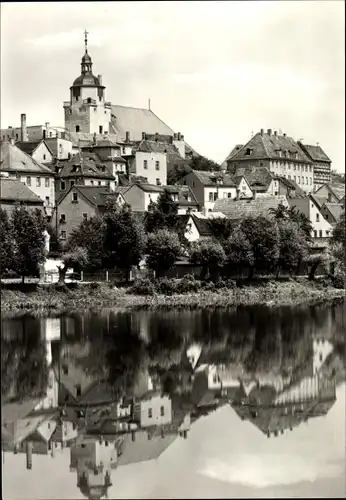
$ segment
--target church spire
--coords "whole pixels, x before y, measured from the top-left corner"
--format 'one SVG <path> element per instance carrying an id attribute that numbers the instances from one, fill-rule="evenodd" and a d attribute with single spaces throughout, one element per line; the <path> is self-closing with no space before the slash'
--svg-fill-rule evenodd
<path id="1" fill-rule="evenodd" d="M 84 74 L 88 73 L 92 73 L 92 61 L 90 56 L 88 53 L 88 48 L 87 43 L 88 45 L 88 34 L 89 34 L 86 29 L 84 32 L 85 53 L 82 58 L 81 67 L 81 73 Z"/>

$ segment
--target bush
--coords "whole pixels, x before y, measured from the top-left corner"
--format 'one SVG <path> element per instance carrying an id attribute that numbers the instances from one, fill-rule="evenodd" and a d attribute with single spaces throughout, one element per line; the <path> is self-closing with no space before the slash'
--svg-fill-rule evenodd
<path id="1" fill-rule="evenodd" d="M 200 289 L 201 285 L 199 281 L 196 281 L 193 275 L 186 275 L 179 281 L 177 289 L 179 293 L 196 293 Z"/>
<path id="2" fill-rule="evenodd" d="M 331 278 L 331 281 L 334 287 L 338 289 L 344 289 L 345 287 L 345 275 L 341 274 L 337 274 Z"/>
<path id="3" fill-rule="evenodd" d="M 161 294 L 169 295 L 173 295 L 175 293 L 179 293 L 178 287 L 179 283 L 176 280 L 168 278 L 163 278 L 158 281 L 157 286 L 157 292 Z"/>
<path id="4" fill-rule="evenodd" d="M 153 295 L 155 292 L 155 287 L 153 283 L 147 278 L 140 278 L 136 280 L 135 281 L 131 288 L 130 286 L 129 292 L 133 294 L 142 295 Z"/>
<path id="5" fill-rule="evenodd" d="M 94 290 L 99 290 L 101 287 L 100 283 L 96 282 L 91 282 L 89 285 L 89 289 Z"/>

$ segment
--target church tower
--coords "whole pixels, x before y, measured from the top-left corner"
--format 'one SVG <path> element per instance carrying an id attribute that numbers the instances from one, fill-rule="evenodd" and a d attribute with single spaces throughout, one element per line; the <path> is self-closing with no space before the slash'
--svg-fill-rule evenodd
<path id="1" fill-rule="evenodd" d="M 111 118 L 111 102 L 105 102 L 105 88 L 102 84 L 101 75 L 94 76 L 92 72 L 92 60 L 88 52 L 88 46 L 87 31 L 85 31 L 85 53 L 81 61 L 81 75 L 75 80 L 70 88 L 70 101 L 64 102 L 65 123 L 65 127 L 70 133 L 97 134 L 108 134 Z"/>

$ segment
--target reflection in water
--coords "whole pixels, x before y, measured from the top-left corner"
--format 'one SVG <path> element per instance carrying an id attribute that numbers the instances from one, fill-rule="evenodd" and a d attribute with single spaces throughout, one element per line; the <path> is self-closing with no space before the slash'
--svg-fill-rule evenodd
<path id="1" fill-rule="evenodd" d="M 308 309 L 289 309 L 241 308 L 225 311 L 136 312 L 116 315 L 110 311 L 80 315 L 36 319 L 28 317 L 2 321 L 2 450 L 7 452 L 26 455 L 26 469 L 35 468 L 35 454 L 49 455 L 52 459 L 69 447 L 70 452 L 70 472 L 76 474 L 76 485 L 85 498 L 104 498 L 115 479 L 115 469 L 139 462 L 155 460 L 177 439 L 187 439 L 193 422 L 228 404 L 243 421 L 248 421 L 268 437 L 277 437 L 305 423 L 311 418 L 325 416 L 336 401 L 336 386 L 345 379 L 343 304 L 330 307 L 312 307 Z"/>

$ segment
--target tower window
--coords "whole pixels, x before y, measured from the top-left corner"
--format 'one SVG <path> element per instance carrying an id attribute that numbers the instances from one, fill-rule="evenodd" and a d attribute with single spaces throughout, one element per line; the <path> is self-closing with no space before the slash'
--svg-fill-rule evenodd
<path id="1" fill-rule="evenodd" d="M 77 103 L 79 99 L 79 96 L 77 96 L 75 97 L 76 101 Z"/>
<path id="2" fill-rule="evenodd" d="M 80 130 L 80 126 L 78 125 L 76 125 L 76 132 L 79 132 Z"/>
<path id="3" fill-rule="evenodd" d="M 65 181 L 61 181 L 60 186 L 60 190 L 63 191 L 66 189 Z"/>
<path id="4" fill-rule="evenodd" d="M 91 98 L 87 98 L 87 103 L 91 103 Z"/>

